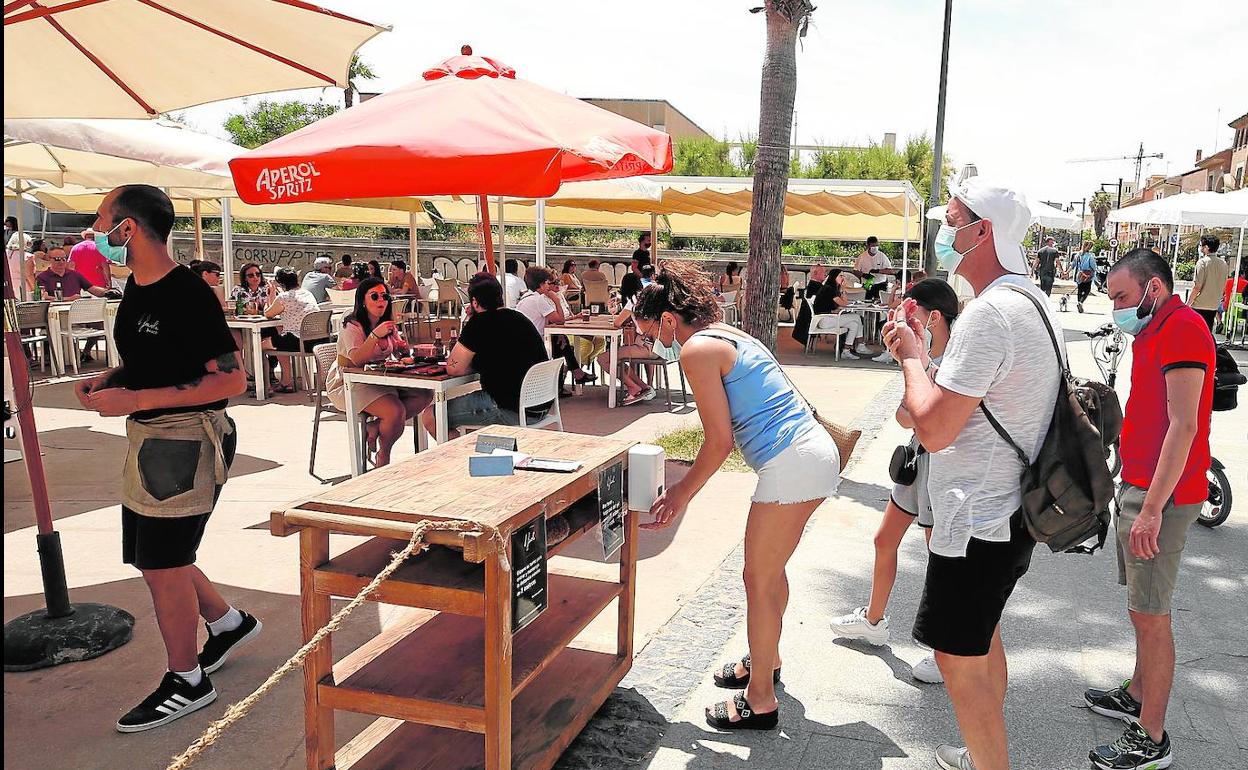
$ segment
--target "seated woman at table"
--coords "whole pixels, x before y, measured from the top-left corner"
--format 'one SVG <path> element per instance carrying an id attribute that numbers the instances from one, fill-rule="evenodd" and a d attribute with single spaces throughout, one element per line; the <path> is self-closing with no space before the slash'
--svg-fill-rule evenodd
<path id="1" fill-rule="evenodd" d="M 574 260 L 568 259 L 563 265 L 560 277 L 560 282 L 564 289 L 565 296 L 571 299 L 578 299 L 582 290 L 582 285 L 577 273 L 577 267 Z"/>
<path id="2" fill-rule="evenodd" d="M 239 270 L 239 281 L 232 291 L 230 297 L 230 302 L 235 303 L 241 298 L 244 304 L 243 309 L 243 314 L 250 315 L 262 314 L 268 299 L 268 291 L 260 265 L 254 262 L 249 262 L 242 265 Z"/>
<path id="3" fill-rule="evenodd" d="M 717 286 L 719 295 L 739 292 L 742 287 L 742 279 L 740 275 L 738 262 L 733 261 L 726 264 L 724 275 L 719 276 Z"/>
<path id="4" fill-rule="evenodd" d="M 351 266 L 351 275 L 342 282 L 342 290 L 346 291 L 350 290 L 354 290 L 365 280 L 369 277 L 369 266 L 364 263 L 356 263 Z"/>
<path id="5" fill-rule="evenodd" d="M 380 263 L 376 259 L 370 260 L 366 263 L 368 268 L 368 277 L 383 279 L 385 278 Z"/>
<path id="6" fill-rule="evenodd" d="M 819 319 L 816 329 L 823 330 L 838 330 L 846 336 L 845 346 L 842 352 L 842 356 L 854 359 L 864 356 L 872 356 L 876 354 L 861 341 L 864 330 L 863 318 L 856 313 L 846 312 Z M 843 286 L 848 274 L 840 269 L 833 269 L 813 302 L 813 311 L 816 316 L 835 313 L 851 304 L 843 292 Z"/>
<path id="7" fill-rule="evenodd" d="M 298 352 L 304 350 L 304 344 L 299 336 L 303 320 L 310 313 L 319 309 L 319 305 L 310 291 L 301 288 L 297 272 L 289 268 L 278 268 L 274 281 L 268 285 L 268 297 L 264 312 L 265 318 L 274 319 L 280 317 L 279 334 L 262 342 L 263 349 L 289 352 Z M 293 378 L 295 363 L 291 357 L 280 357 L 281 370 L 280 383 L 274 392 L 281 393 L 294 393 Z"/>
<path id="8" fill-rule="evenodd" d="M 653 389 L 640 380 L 635 369 L 629 360 L 654 358 L 652 349 L 653 341 L 646 338 L 637 331 L 633 315 L 636 294 L 617 308 L 613 320 L 614 328 L 626 330 L 625 338 L 619 348 L 617 354 L 619 368 L 618 377 L 625 387 L 628 394 L 622 402 L 623 407 L 654 399 L 656 394 Z M 609 351 L 599 355 L 597 360 L 603 372 L 610 372 L 611 357 Z"/>
<path id="9" fill-rule="evenodd" d="M 392 317 L 390 294 L 384 280 L 369 277 L 364 279 L 356 289 L 354 309 L 345 319 L 337 343 L 337 357 L 326 378 L 326 390 L 331 402 L 339 409 L 345 411 L 345 390 L 340 367 L 358 367 L 406 352 L 408 347 Z M 432 402 L 432 396 L 426 391 L 360 383 L 353 385 L 353 403 L 356 411 L 366 415 L 368 448 L 376 468 L 390 463 L 392 447 L 402 435 L 407 421 L 419 414 Z"/>
<path id="10" fill-rule="evenodd" d="M 502 287 L 495 277 L 478 275 L 469 284 L 468 292 L 471 308 L 457 345 L 452 350 L 446 368 L 450 376 L 462 376 L 475 372 L 480 375 L 481 389 L 447 401 L 447 427 L 452 432 L 462 426 L 519 425 L 520 391 L 525 376 L 534 365 L 549 360 L 544 342 L 531 321 L 515 309 L 505 307 Z M 437 416 L 432 406 L 423 412 L 421 419 L 430 435 L 437 435 Z M 529 407 L 525 420 L 532 422 L 545 416 L 550 404 Z"/>
<path id="11" fill-rule="evenodd" d="M 744 569 L 748 655 L 726 664 L 714 676 L 715 686 L 739 691 L 704 710 L 707 723 L 720 730 L 775 729 L 780 719 L 775 684 L 780 678 L 779 641 L 790 589 L 784 571 L 814 510 L 839 486 L 839 455 L 837 446 L 767 348 L 755 338 L 723 323 L 712 280 L 693 264 L 668 261 L 658 281 L 640 292 L 634 309 L 639 329 L 653 341 L 656 356 L 681 362 L 696 400 L 705 438 L 688 473 L 665 490 L 650 508 L 653 521 L 640 524 L 644 530 L 662 529 L 677 522 L 736 446 L 758 477 L 745 528 Z"/>

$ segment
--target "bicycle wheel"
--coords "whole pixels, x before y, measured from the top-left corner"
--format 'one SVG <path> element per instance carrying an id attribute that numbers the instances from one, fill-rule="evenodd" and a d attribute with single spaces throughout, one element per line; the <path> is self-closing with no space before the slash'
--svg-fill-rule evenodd
<path id="1" fill-rule="evenodd" d="M 1120 446 L 1117 440 L 1112 445 L 1106 448 L 1105 452 L 1107 464 L 1112 478 L 1117 479 L 1121 473 L 1122 467 L 1122 461 L 1120 453 Z"/>
<path id="2" fill-rule="evenodd" d="M 1232 494 L 1229 480 L 1224 471 L 1211 467 L 1207 474 L 1209 490 L 1209 497 L 1202 505 L 1198 520 L 1201 525 L 1212 528 L 1222 524 L 1229 516 L 1232 503 Z"/>

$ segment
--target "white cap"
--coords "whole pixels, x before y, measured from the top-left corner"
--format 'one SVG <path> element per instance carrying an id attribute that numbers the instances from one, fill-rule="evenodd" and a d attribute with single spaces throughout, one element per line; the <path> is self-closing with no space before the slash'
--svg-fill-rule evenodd
<path id="1" fill-rule="evenodd" d="M 1000 266 L 1009 273 L 1027 275 L 1028 269 L 1022 242 L 1031 223 L 1032 217 L 1025 195 L 995 183 L 981 176 L 976 176 L 950 188 L 951 195 L 957 198 L 981 218 L 991 221 L 995 249 Z"/>
<path id="2" fill-rule="evenodd" d="M 332 260 L 327 257 L 319 257 L 314 260 L 314 267 L 317 269 L 330 266 L 332 265 Z"/>

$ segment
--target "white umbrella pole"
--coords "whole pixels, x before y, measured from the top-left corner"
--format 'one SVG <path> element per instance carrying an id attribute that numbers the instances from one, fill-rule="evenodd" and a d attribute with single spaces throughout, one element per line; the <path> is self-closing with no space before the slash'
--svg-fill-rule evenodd
<path id="1" fill-rule="evenodd" d="M 907 284 L 908 266 L 909 230 L 911 212 L 909 196 L 905 194 L 904 200 L 903 235 L 903 263 L 901 277 L 901 288 L 904 289 Z"/>
<path id="2" fill-rule="evenodd" d="M 651 220 L 650 226 L 651 240 L 651 262 L 657 272 L 658 268 L 658 241 L 657 214 L 652 212 L 650 216 Z"/>
<path id="3" fill-rule="evenodd" d="M 171 257 L 172 257 L 176 260 L 174 244 L 174 228 L 171 226 L 166 243 L 167 249 Z M 170 194 L 170 189 L 167 187 L 162 189 L 168 197 L 173 198 Z"/>
<path id="4" fill-rule="evenodd" d="M 504 296 L 505 306 L 511 307 L 506 289 L 506 257 L 505 234 L 504 202 L 501 195 L 498 200 L 497 207 L 498 243 L 500 274 L 502 277 L 502 284 L 504 291 Z"/>
<path id="5" fill-rule="evenodd" d="M 195 258 L 203 260 L 205 258 L 203 246 L 203 236 L 202 221 L 201 200 L 197 198 L 192 201 L 194 234 L 194 248 Z"/>
<path id="6" fill-rule="evenodd" d="M 545 200 L 540 198 L 536 203 L 536 223 L 535 246 L 535 261 L 538 266 L 546 266 L 547 262 L 546 255 Z"/>
<path id="7" fill-rule="evenodd" d="M 224 290 L 227 296 L 232 290 L 236 276 L 234 264 L 232 229 L 231 198 L 221 198 L 221 218 L 222 228 L 221 237 Z"/>
<path id="8" fill-rule="evenodd" d="M 15 281 L 14 286 L 18 288 L 13 294 L 23 300 L 29 299 L 25 278 L 29 261 L 33 261 L 34 257 L 25 247 L 25 238 L 22 224 L 23 192 L 22 179 L 14 179 L 15 199 L 15 217 L 17 221 L 17 227 L 15 232 L 17 248 L 19 256 L 17 261 L 21 268 L 20 274 L 15 278 L 10 275 L 10 281 Z M 7 259 L 8 243 L 4 246 Z"/>
<path id="9" fill-rule="evenodd" d="M 410 270 L 415 277 L 419 282 L 420 274 L 418 264 L 418 214 L 415 212 L 409 212 L 409 254 Z"/>

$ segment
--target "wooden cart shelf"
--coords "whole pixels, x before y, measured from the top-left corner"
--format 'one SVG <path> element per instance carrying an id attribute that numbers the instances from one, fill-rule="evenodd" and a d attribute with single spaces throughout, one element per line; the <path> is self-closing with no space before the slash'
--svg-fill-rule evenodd
<path id="1" fill-rule="evenodd" d="M 305 662 L 305 735 L 309 770 L 395 768 L 514 770 L 548 770 L 631 667 L 637 525 L 634 514 L 625 514 L 619 581 L 566 574 L 548 564 L 546 609 L 526 626 L 512 633 L 512 577 L 493 550 L 500 541 L 481 535 L 441 532 L 432 540 L 440 544 L 405 562 L 368 598 L 416 609 L 334 664 L 331 639 L 317 647 Z M 299 531 L 304 639 L 310 638 L 329 618 L 331 596 L 355 596 L 385 567 L 420 521 L 467 521 L 498 532 L 510 556 L 511 535 L 537 516 L 562 516 L 572 531 L 568 538 L 547 548 L 548 558 L 599 526 L 598 475 L 618 465 L 625 471 L 631 443 L 594 437 L 494 426 L 487 433 L 516 436 L 522 451 L 536 455 L 577 458 L 585 467 L 572 474 L 527 473 L 509 477 L 470 477 L 466 469 L 476 438 L 466 436 L 402 463 L 356 478 L 273 513 L 270 529 L 281 537 Z M 615 650 L 592 650 L 575 640 L 583 630 L 614 603 L 618 617 Z M 338 752 L 334 752 L 334 710 L 371 714 L 381 717 Z M 330 559 L 329 533 L 367 535 L 370 539 Z"/>

